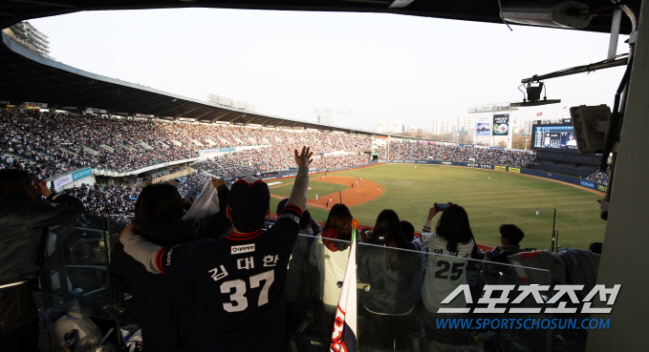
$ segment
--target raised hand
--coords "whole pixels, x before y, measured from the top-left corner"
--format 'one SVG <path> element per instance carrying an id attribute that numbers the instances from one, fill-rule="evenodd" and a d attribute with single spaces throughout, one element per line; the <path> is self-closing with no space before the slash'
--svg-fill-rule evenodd
<path id="1" fill-rule="evenodd" d="M 428 220 L 432 220 L 435 215 L 436 215 L 438 211 L 437 210 L 437 203 L 433 203 L 435 204 L 429 209 L 428 217 Z"/>
<path id="2" fill-rule="evenodd" d="M 36 185 L 39 191 L 44 197 L 48 197 L 52 192 L 48 189 L 47 184 L 48 183 L 44 180 L 40 180 L 38 181 L 37 181 Z"/>
<path id="3" fill-rule="evenodd" d="M 308 167 L 312 161 L 313 160 L 312 158 L 313 152 L 311 152 L 310 147 L 303 147 L 301 153 L 298 154 L 298 150 L 294 150 L 294 154 L 296 163 L 299 166 L 304 166 Z"/>

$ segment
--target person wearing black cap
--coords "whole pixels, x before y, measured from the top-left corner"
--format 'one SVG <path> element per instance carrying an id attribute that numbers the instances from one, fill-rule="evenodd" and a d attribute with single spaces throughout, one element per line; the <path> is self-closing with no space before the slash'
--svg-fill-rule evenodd
<path id="1" fill-rule="evenodd" d="M 200 240 L 170 247 L 161 247 L 147 241 L 127 227 L 119 238 L 126 252 L 145 266 L 150 272 L 177 275 L 196 280 L 209 296 L 208 323 L 210 351 L 280 351 L 285 341 L 285 313 L 284 288 L 288 261 L 298 234 L 301 216 L 306 204 L 306 194 L 308 187 L 308 169 L 313 153 L 305 146 L 300 153 L 294 152 L 298 171 L 288 203 L 281 212 L 275 225 L 267 231 L 261 230 L 265 216 L 269 214 L 270 193 L 267 184 L 260 179 L 248 178 L 237 180 L 231 187 L 226 213 L 233 223 L 232 232 L 215 240 Z"/>

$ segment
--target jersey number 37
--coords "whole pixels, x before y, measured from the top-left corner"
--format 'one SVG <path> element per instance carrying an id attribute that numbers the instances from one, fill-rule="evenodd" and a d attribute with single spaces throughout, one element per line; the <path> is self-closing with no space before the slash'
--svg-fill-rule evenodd
<path id="1" fill-rule="evenodd" d="M 220 287 L 221 293 L 225 294 L 230 293 L 230 301 L 223 304 L 224 310 L 228 312 L 240 312 L 244 310 L 248 307 L 248 300 L 245 295 L 247 291 L 246 282 L 240 279 L 236 279 L 223 282 Z M 249 277 L 249 285 L 250 289 L 254 289 L 260 287 L 263 280 L 264 282 L 258 300 L 258 307 L 268 303 L 269 290 L 274 280 L 274 270 L 271 270 Z M 234 289 L 233 293 L 230 292 Z"/>

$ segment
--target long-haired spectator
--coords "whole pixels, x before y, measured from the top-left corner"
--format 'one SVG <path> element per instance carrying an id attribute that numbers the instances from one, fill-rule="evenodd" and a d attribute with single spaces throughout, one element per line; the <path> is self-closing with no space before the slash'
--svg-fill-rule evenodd
<path id="1" fill-rule="evenodd" d="M 38 325 L 37 310 L 30 288 L 40 268 L 48 227 L 72 223 L 84 209 L 81 201 L 73 197 L 51 192 L 47 187 L 45 181 L 39 180 L 24 171 L 12 169 L 0 170 L 0 247 L 3 251 L 0 261 L 0 286 L 7 286 L 0 290 L 0 325 L 2 329 L 0 336 L 0 351 L 36 351 L 38 342 Z"/>
<path id="2" fill-rule="evenodd" d="M 458 285 L 467 283 L 466 273 L 467 267 L 467 259 L 478 254 L 477 246 L 474 240 L 470 225 L 468 216 L 464 208 L 451 203 L 443 212 L 435 228 L 435 233 L 430 234 L 430 225 L 433 218 L 438 212 L 436 203 L 429 210 L 429 214 L 422 232 L 422 237 L 427 239 L 428 245 L 428 250 L 436 255 L 429 256 L 422 294 L 424 305 L 429 312 L 437 312 L 442 300 L 446 298 Z M 448 307 L 453 308 L 465 307 L 466 303 L 462 295 L 449 303 Z"/>
<path id="3" fill-rule="evenodd" d="M 343 204 L 335 204 L 330 211 L 327 220 L 323 229 L 322 237 L 317 239 L 312 245 L 311 252 L 310 263 L 318 268 L 320 275 L 320 297 L 327 312 L 331 314 L 335 313 L 336 308 L 341 289 L 337 284 L 344 279 L 348 259 L 352 228 L 352 222 L 353 218 L 347 206 Z"/>
<path id="4" fill-rule="evenodd" d="M 420 296 L 420 290 L 422 281 L 420 253 L 414 251 L 415 247 L 412 243 L 406 240 L 401 230 L 399 217 L 393 210 L 385 209 L 378 215 L 372 235 L 369 242 L 376 245 L 367 245 L 359 248 L 358 276 L 360 282 L 371 284 L 370 292 L 363 293 L 362 302 L 366 310 L 372 313 L 383 315 L 404 315 L 411 312 Z M 375 246 L 383 243 L 383 247 Z"/>
<path id="5" fill-rule="evenodd" d="M 323 228 L 323 232 L 322 237 L 325 238 L 324 243 L 327 248 L 332 251 L 344 250 L 349 246 L 349 242 L 351 239 L 352 228 L 351 223 L 353 219 L 351 214 L 347 206 L 343 204 L 337 204 L 333 205 Z M 336 239 L 340 241 L 331 241 L 326 239 Z M 346 241 L 347 242 L 339 242 L 341 241 Z"/>
<path id="6" fill-rule="evenodd" d="M 444 210 L 436 226 L 436 233 L 438 237 L 446 242 L 445 249 L 452 255 L 457 255 L 458 251 L 458 245 L 463 244 L 468 244 L 473 243 L 473 234 L 470 225 L 467 212 L 461 206 L 451 204 L 446 210 Z"/>
<path id="7" fill-rule="evenodd" d="M 184 205 L 177 188 L 170 184 L 161 183 L 163 184 L 152 184 L 144 188 L 140 194 L 135 204 L 135 212 L 133 222 L 136 225 L 142 227 L 156 225 L 160 225 L 177 222 L 181 220 L 184 214 Z"/>

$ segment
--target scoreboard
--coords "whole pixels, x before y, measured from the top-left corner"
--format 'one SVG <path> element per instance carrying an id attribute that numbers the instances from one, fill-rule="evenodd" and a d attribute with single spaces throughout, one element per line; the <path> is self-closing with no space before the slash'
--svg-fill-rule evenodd
<path id="1" fill-rule="evenodd" d="M 532 149 L 537 151 L 537 156 L 539 159 L 552 160 L 591 165 L 598 165 L 602 157 L 598 154 L 579 154 L 577 147 L 577 139 L 572 124 L 563 123 L 565 124 L 534 124 L 532 127 Z"/>

